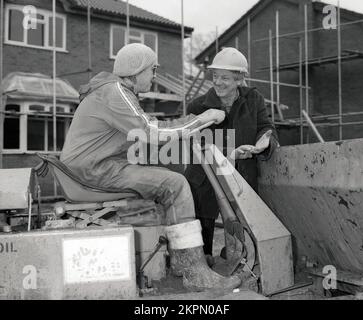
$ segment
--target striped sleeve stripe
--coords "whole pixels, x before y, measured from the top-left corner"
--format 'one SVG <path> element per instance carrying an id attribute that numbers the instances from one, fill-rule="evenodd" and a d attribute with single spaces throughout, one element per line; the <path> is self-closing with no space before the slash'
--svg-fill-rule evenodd
<path id="1" fill-rule="evenodd" d="M 201 124 L 199 119 L 195 119 L 188 123 L 181 126 L 177 126 L 173 128 L 158 128 L 157 124 L 151 122 L 148 118 L 144 113 L 139 111 L 138 108 L 127 95 L 119 83 L 117 83 L 117 87 L 120 94 L 122 98 L 130 108 L 136 116 L 140 117 L 145 123 L 146 125 L 164 133 L 168 132 L 172 132 L 186 130 L 188 129 L 191 130 L 198 128 Z"/>

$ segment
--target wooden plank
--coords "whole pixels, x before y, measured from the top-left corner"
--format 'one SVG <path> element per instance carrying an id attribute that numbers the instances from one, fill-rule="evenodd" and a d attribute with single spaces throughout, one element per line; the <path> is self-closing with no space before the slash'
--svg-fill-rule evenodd
<path id="1" fill-rule="evenodd" d="M 182 97 L 180 95 L 174 94 L 170 94 L 155 92 L 149 92 L 147 93 L 142 93 L 139 95 L 141 99 L 142 98 L 155 99 L 169 101 L 174 101 L 178 102 L 182 101 Z"/>

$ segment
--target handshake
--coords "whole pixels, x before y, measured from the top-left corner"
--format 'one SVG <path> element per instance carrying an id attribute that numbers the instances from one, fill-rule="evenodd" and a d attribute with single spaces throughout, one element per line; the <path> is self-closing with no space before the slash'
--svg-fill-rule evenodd
<path id="1" fill-rule="evenodd" d="M 243 160 L 252 158 L 253 156 L 261 153 L 267 149 L 270 145 L 270 139 L 272 134 L 272 130 L 269 130 L 258 140 L 255 146 L 249 145 L 243 145 L 232 151 L 230 158 L 232 160 Z M 212 124 L 219 124 L 223 122 L 225 118 L 225 112 L 217 109 L 209 109 L 203 113 L 197 116 L 197 117 L 202 124 L 203 129 L 204 128 Z"/>
<path id="2" fill-rule="evenodd" d="M 270 138 L 272 134 L 272 130 L 269 130 L 258 140 L 255 146 L 249 145 L 243 145 L 232 151 L 231 156 L 230 154 L 230 159 L 235 160 L 242 160 L 249 159 L 253 157 L 253 155 L 259 154 L 261 153 L 269 147 L 270 143 Z"/>

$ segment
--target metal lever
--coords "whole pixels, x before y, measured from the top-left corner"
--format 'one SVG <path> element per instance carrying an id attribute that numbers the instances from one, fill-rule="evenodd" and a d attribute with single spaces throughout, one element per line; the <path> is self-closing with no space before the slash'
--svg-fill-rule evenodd
<path id="1" fill-rule="evenodd" d="M 139 272 L 143 272 L 144 269 L 154 256 L 160 249 L 162 246 L 167 244 L 168 242 L 167 238 L 163 236 L 160 236 L 158 242 L 153 251 L 149 256 L 142 266 L 141 267 Z"/>
<path id="2" fill-rule="evenodd" d="M 148 257 L 141 267 L 137 275 L 137 279 L 138 283 L 140 289 L 144 289 L 147 287 L 149 287 L 149 282 L 146 276 L 145 277 L 143 271 L 147 265 L 155 255 L 160 249 L 162 246 L 167 244 L 168 242 L 167 238 L 163 236 L 160 236 L 158 242 L 153 251 Z"/>
<path id="3" fill-rule="evenodd" d="M 243 258 L 241 261 L 241 262 L 247 269 L 250 274 L 256 279 L 258 279 L 258 277 L 256 275 L 248 265 L 246 258 Z"/>

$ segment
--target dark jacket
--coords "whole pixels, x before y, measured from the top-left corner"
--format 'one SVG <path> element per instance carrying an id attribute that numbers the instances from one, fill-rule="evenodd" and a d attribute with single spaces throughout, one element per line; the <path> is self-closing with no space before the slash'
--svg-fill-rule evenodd
<path id="1" fill-rule="evenodd" d="M 264 161 L 269 159 L 276 148 L 278 144 L 277 135 L 275 128 L 269 120 L 264 98 L 255 88 L 239 87 L 239 97 L 234 103 L 229 113 L 223 123 L 210 127 L 213 129 L 235 129 L 235 142 L 236 148 L 242 145 L 255 145 L 259 138 L 269 130 L 273 130 L 273 134 L 270 141 L 270 147 L 261 154 L 250 159 L 236 161 L 236 169 L 257 192 L 257 159 Z M 185 173 L 185 175 L 190 184 L 194 198 L 196 213 L 197 217 L 210 218 L 217 218 L 219 210 L 212 187 L 204 172 L 203 168 L 199 165 L 189 165 Z M 221 101 L 213 88 L 204 95 L 192 101 L 188 106 L 187 113 L 198 115 L 209 109 L 222 109 Z M 223 144 L 226 145 L 226 139 Z"/>

